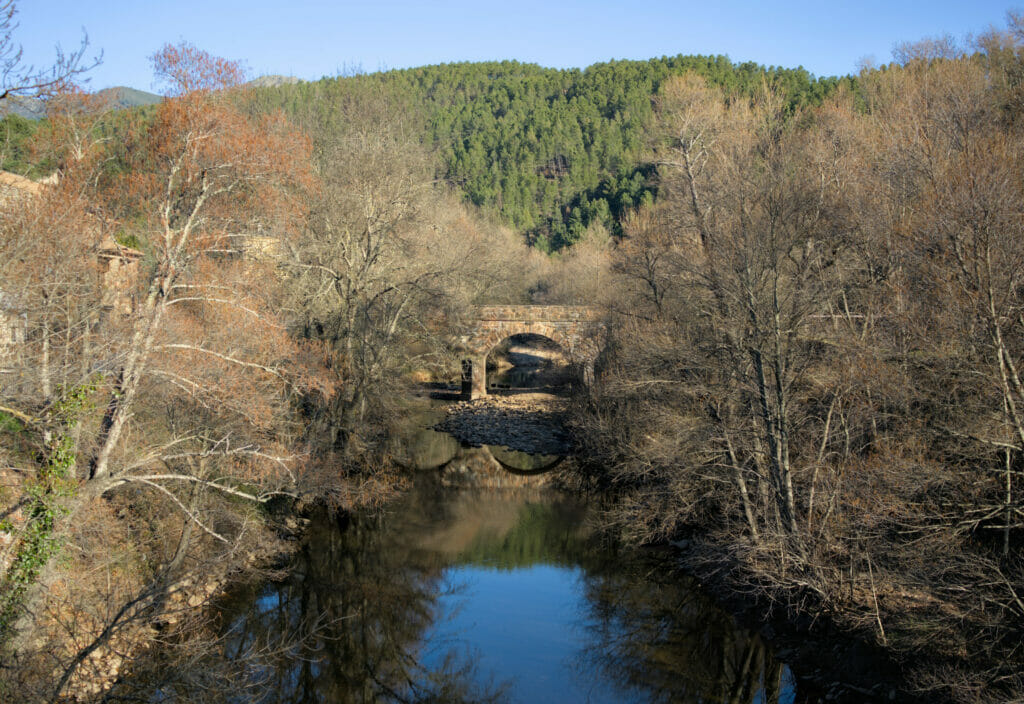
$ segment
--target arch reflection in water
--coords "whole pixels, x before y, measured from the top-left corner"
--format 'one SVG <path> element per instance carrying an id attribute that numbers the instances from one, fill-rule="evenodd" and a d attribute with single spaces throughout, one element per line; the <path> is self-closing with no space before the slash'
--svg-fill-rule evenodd
<path id="1" fill-rule="evenodd" d="M 445 466 L 459 455 L 461 448 L 460 442 L 448 433 L 441 432 L 428 428 L 422 428 L 415 433 L 406 444 L 407 449 L 405 455 L 409 459 L 405 462 L 410 468 L 421 470 L 439 469 Z"/>
<path id="2" fill-rule="evenodd" d="M 530 476 L 542 474 L 553 469 L 563 460 L 565 456 L 524 452 L 495 445 L 472 447 L 462 444 L 450 434 L 432 429 L 444 416 L 444 406 L 434 406 L 409 414 L 402 428 L 394 434 L 392 453 L 402 464 L 411 469 L 483 474 L 489 469 L 499 468 L 516 475 Z"/>
<path id="3" fill-rule="evenodd" d="M 489 445 L 485 448 L 497 462 L 506 470 L 515 474 L 526 475 L 536 475 L 545 473 L 553 469 L 566 458 L 561 455 L 535 454 L 519 451 L 495 445 Z"/>
<path id="4" fill-rule="evenodd" d="M 450 434 L 434 430 L 432 428 L 444 418 L 447 404 L 430 402 L 426 405 L 407 409 L 401 424 L 391 429 L 391 452 L 398 462 L 408 468 L 419 470 L 428 470 L 441 468 L 457 456 L 460 450 L 460 442 Z"/>
<path id="5" fill-rule="evenodd" d="M 224 696 L 222 701 L 303 702 L 422 702 L 499 701 L 522 702 L 721 702 L 787 704 L 797 699 L 796 687 L 759 638 L 738 628 L 659 554 L 611 550 L 587 528 L 587 509 L 572 499 L 543 490 L 450 490 L 435 479 L 421 482 L 385 514 L 357 516 L 339 523 L 325 515 L 316 521 L 284 580 L 241 590 L 223 604 L 227 654 L 249 653 L 248 679 L 259 691 Z"/>

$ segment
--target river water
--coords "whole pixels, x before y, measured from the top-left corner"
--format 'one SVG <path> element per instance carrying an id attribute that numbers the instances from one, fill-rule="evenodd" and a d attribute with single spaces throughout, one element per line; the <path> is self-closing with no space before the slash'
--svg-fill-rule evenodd
<path id="1" fill-rule="evenodd" d="M 428 430 L 436 409 L 412 417 L 415 431 L 406 437 L 406 458 L 418 470 L 411 490 L 384 510 L 337 518 L 325 514 L 315 518 L 283 580 L 244 587 L 221 605 L 224 636 L 233 651 L 250 656 L 249 678 L 260 686 L 247 688 L 238 701 L 299 702 L 657 702 L 788 703 L 805 700 L 789 671 L 758 636 L 741 628 L 673 565 L 669 551 L 615 548 L 592 529 L 592 509 L 574 497 L 545 488 L 546 477 L 534 472 L 558 458 L 537 458 L 496 448 L 464 448 L 448 436 Z"/>
<path id="2" fill-rule="evenodd" d="M 672 568 L 669 555 L 659 551 L 620 551 L 603 544 L 588 528 L 586 507 L 565 495 L 533 489 L 452 489 L 426 477 L 384 513 L 355 516 L 339 522 L 323 516 L 315 521 L 285 580 L 254 586 L 235 595 L 224 608 L 229 637 L 241 652 L 288 640 L 301 642 L 260 665 L 268 682 L 263 702 L 461 701 L 580 702 L 793 702 L 797 695 L 787 668 L 775 660 L 759 637 L 740 628 L 690 581 Z"/>

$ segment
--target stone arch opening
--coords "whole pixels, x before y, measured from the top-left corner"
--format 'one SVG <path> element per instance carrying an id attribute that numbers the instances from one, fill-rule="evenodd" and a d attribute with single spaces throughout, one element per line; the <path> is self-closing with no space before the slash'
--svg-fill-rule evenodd
<path id="1" fill-rule="evenodd" d="M 510 393 L 527 389 L 539 390 L 544 389 L 553 391 L 568 384 L 570 380 L 568 372 L 570 360 L 569 354 L 562 344 L 545 335 L 531 332 L 512 334 L 492 347 L 485 356 L 485 383 L 489 393 Z"/>

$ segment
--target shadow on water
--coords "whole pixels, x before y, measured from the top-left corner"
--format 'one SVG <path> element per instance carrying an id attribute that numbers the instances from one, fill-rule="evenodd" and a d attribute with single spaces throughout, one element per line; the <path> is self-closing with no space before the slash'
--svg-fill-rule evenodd
<path id="1" fill-rule="evenodd" d="M 493 349 L 488 356 L 487 386 L 489 394 L 512 395 L 517 393 L 543 391 L 554 393 L 563 393 L 567 391 L 572 377 L 565 355 L 559 346 L 551 340 L 542 336 L 527 333 L 512 336 Z"/>
<path id="2" fill-rule="evenodd" d="M 571 497 L 544 490 L 453 490 L 444 486 L 436 472 L 424 473 L 408 494 L 384 511 L 340 519 L 317 515 L 284 580 L 240 588 L 219 606 L 225 658 L 246 661 L 245 695 L 227 692 L 218 701 L 305 702 L 698 702 L 787 704 L 801 700 L 785 666 L 775 660 L 760 638 L 739 628 L 659 551 L 619 551 L 604 544 L 588 525 L 588 508 Z"/>
<path id="3" fill-rule="evenodd" d="M 517 366 L 497 371 L 489 372 L 487 382 L 489 393 L 502 395 L 520 392 L 546 391 L 556 393 L 564 391 L 569 381 L 569 371 L 562 369 L 554 369 L 547 367 L 521 367 Z"/>

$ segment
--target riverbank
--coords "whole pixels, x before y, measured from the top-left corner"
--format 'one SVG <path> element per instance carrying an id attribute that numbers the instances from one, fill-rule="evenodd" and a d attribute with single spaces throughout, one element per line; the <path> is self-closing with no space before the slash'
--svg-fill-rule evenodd
<path id="1" fill-rule="evenodd" d="M 908 692 L 901 668 L 893 653 L 872 642 L 869 633 L 864 638 L 843 629 L 825 612 L 815 607 L 810 596 L 802 596 L 803 609 L 786 608 L 790 597 L 774 599 L 769 589 L 754 590 L 739 578 L 741 569 L 730 552 L 719 548 L 709 539 L 692 538 L 665 544 L 664 549 L 671 551 L 680 569 L 698 579 L 707 592 L 746 627 L 758 631 L 798 673 L 801 678 L 819 690 L 821 702 L 912 702 L 921 701 Z M 525 452 L 546 446 L 551 451 L 572 452 L 571 435 L 564 425 L 570 408 L 566 399 L 548 394 L 519 394 L 511 396 L 490 396 L 480 400 L 453 404 L 437 429 L 451 433 L 466 443 L 477 445 L 516 445 Z M 573 467 L 558 483 L 574 488 L 580 495 L 591 493 L 598 499 L 605 494 L 596 494 L 575 462 L 562 469 Z"/>
<path id="2" fill-rule="evenodd" d="M 966 612 L 957 607 L 961 592 L 944 593 L 929 584 L 914 583 L 899 571 L 901 565 L 862 560 L 853 567 L 850 558 L 814 552 L 804 563 L 783 560 L 765 541 L 757 545 L 721 520 L 675 524 L 672 536 L 645 541 L 623 531 L 624 521 L 634 516 L 654 524 L 664 517 L 663 506 L 649 500 L 650 493 L 639 496 L 600 484 L 585 461 L 571 484 L 609 503 L 604 521 L 613 537 L 635 544 L 673 545 L 682 570 L 698 579 L 719 603 L 764 635 L 794 667 L 833 696 L 828 702 L 891 701 L 936 704 L 943 702 L 1018 702 L 1020 697 L 993 695 L 991 687 L 975 685 L 1001 664 L 986 654 L 993 643 L 982 639 L 974 625 L 982 618 L 997 618 L 1001 605 L 990 601 L 992 611 Z M 958 562 L 936 563 L 935 570 L 957 571 Z"/>
<path id="3" fill-rule="evenodd" d="M 325 503 L 326 496 L 310 496 L 247 512 L 229 549 L 212 536 L 196 530 L 188 541 L 189 523 L 179 514 L 157 516 L 133 493 L 121 492 L 83 507 L 65 540 L 59 557 L 39 586 L 38 607 L 28 614 L 18 641 L 5 643 L 0 659 L 0 702 L 107 702 L 115 688 L 121 687 L 126 678 L 161 680 L 150 668 L 159 661 L 173 683 L 175 667 L 182 669 L 181 677 L 191 677 L 207 651 L 223 646 L 210 606 L 241 584 L 280 578 L 302 540 L 309 523 L 308 515 Z M 140 697 L 130 692 L 127 699 L 147 701 L 150 695 Z M 223 530 L 227 521 L 222 514 L 218 527 Z"/>
<path id="4" fill-rule="evenodd" d="M 818 608 L 808 599 L 802 609 L 795 610 L 787 606 L 785 599 L 777 598 L 767 591 L 755 591 L 739 580 L 739 567 L 731 555 L 710 541 L 692 537 L 671 542 L 665 547 L 672 550 L 681 569 L 699 581 L 702 587 L 722 607 L 734 615 L 739 623 L 760 633 L 773 648 L 779 657 L 789 663 L 802 678 L 821 690 L 820 702 L 835 702 L 839 704 L 898 702 L 902 704 L 923 704 L 936 700 L 909 692 L 902 666 L 895 658 L 895 654 L 867 638 L 851 633 L 836 623 L 830 614 Z"/>
<path id="5" fill-rule="evenodd" d="M 590 701 L 599 704 L 638 704 L 651 701 L 730 701 L 730 691 L 747 704 L 756 701 L 785 704 L 815 700 L 757 634 L 739 626 L 690 580 L 679 576 L 663 553 L 614 545 L 604 540 L 591 516 L 594 506 L 562 492 L 530 489 L 448 488 L 434 472 L 421 472 L 408 491 L 384 509 L 316 519 L 285 579 L 243 587 L 223 606 L 222 623 L 231 624 L 252 644 L 292 642 L 287 658 L 269 654 L 254 664 L 272 685 L 275 701 L 325 700 L 474 702 L 495 701 L 545 703 Z M 320 674 L 308 677 L 310 665 Z"/>
<path id="6" fill-rule="evenodd" d="M 715 543 L 712 538 L 693 527 L 685 537 L 644 545 L 626 540 L 624 549 L 658 551 L 668 555 L 680 574 L 697 581 L 703 591 L 743 627 L 760 634 L 780 659 L 789 664 L 799 679 L 810 685 L 814 696 L 797 700 L 803 704 L 883 704 L 894 701 L 903 704 L 933 704 L 939 700 L 927 694 L 914 694 L 898 654 L 879 645 L 869 633 L 856 633 L 838 623 L 830 612 L 816 604 L 810 595 L 785 594 L 754 583 L 732 552 Z M 585 463 L 574 462 L 564 465 L 568 473 L 559 480 L 559 486 L 580 496 L 588 495 L 605 512 L 615 501 L 609 493 L 596 490 L 586 474 Z M 607 532 L 607 520 L 598 512 L 592 517 Z M 605 538 L 612 542 L 623 541 L 621 534 L 613 533 Z"/>
<path id="7" fill-rule="evenodd" d="M 743 630 L 755 632 L 770 645 L 779 661 L 792 665 L 801 690 L 800 704 L 820 702 L 893 702 L 886 673 L 884 686 L 878 683 L 879 674 L 892 669 L 858 649 L 858 644 L 835 631 L 822 632 L 823 617 L 809 624 L 766 600 L 753 601 L 737 591 L 727 574 L 727 555 L 718 555 L 719 564 L 709 559 L 710 544 L 691 541 L 674 545 L 672 560 L 701 581 L 704 591 L 736 618 Z M 443 409 L 446 415 L 440 426 L 450 423 L 468 444 L 503 446 L 518 445 L 518 450 L 536 452 L 538 447 L 568 451 L 569 435 L 564 426 L 569 400 L 552 394 L 525 393 L 506 396 L 491 396 L 472 403 L 454 403 Z M 249 589 L 246 583 L 267 585 L 268 581 L 235 575 L 209 590 L 208 583 L 185 585 L 171 604 L 183 620 L 156 618 L 157 628 L 138 633 L 139 638 L 168 652 L 155 653 L 129 671 L 114 667 L 87 682 L 90 696 L 104 690 L 124 676 L 132 676 L 139 685 L 188 647 L 180 641 L 185 628 L 209 620 L 208 607 L 227 587 L 230 592 Z M 478 538 L 492 545 L 501 535 L 512 534 L 519 511 L 498 510 L 494 499 L 483 503 L 481 509 L 467 510 L 458 502 L 480 482 L 481 471 L 455 471 L 449 463 L 448 471 L 441 470 L 440 485 L 456 507 L 450 512 L 462 522 L 462 529 L 437 532 L 446 541 L 459 536 L 457 554 L 479 551 Z M 376 531 L 393 519 L 409 497 L 403 494 L 373 513 Z M 495 497 L 527 490 L 531 505 L 539 502 L 538 490 L 506 482 L 485 484 Z M 479 455 L 455 463 L 461 467 L 479 459 L 478 464 L 498 467 L 486 447 L 479 447 Z M 578 496 L 587 494 L 585 483 L 571 484 L 576 471 L 560 471 L 559 484 L 573 486 Z M 292 538 L 301 538 L 302 551 L 309 551 L 303 523 L 292 518 L 289 527 Z M 420 540 L 416 545 L 387 545 L 387 549 L 400 552 L 437 548 L 434 542 Z M 619 552 L 621 559 L 629 561 L 647 551 L 634 546 L 623 546 Z M 344 511 L 331 519 L 341 532 L 355 519 Z M 215 633 L 201 632 L 193 647 L 200 650 Z M 519 559 L 520 548 L 509 551 L 505 546 L 501 560 Z M 599 513 L 588 518 L 589 531 L 600 525 Z M 105 655 L 97 660 L 107 667 L 116 663 Z M 337 538 L 319 537 L 320 545 L 329 545 Z M 630 587 L 639 593 L 645 589 L 642 580 Z M 762 657 L 765 646 L 758 645 L 750 651 Z M 554 476 L 550 474 L 528 478 L 535 481 Z M 341 553 L 330 559 L 349 559 Z M 910 701 L 900 693 L 895 700 Z M 122 661 L 129 664 L 134 658 L 125 656 Z M 170 663 L 175 667 L 189 667 L 180 663 Z M 119 692 L 127 691 L 122 681 Z M 564 463 L 561 470 L 576 463 Z M 474 559 L 493 559 L 478 555 Z"/>

